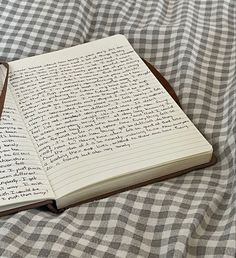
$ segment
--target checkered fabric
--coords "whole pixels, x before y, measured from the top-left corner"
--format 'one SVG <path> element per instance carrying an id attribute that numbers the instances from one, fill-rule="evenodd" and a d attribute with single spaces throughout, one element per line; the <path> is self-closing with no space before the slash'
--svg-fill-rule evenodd
<path id="1" fill-rule="evenodd" d="M 218 161 L 216 165 L 175 178 L 118 194 L 111 197 L 72 208 L 59 215 L 53 214 L 45 209 L 34 209 L 0 218 L 0 257 L 62 257 L 193 257 L 236 257 L 236 42 L 236 0 L 212 0 L 206 1 L 190 0 L 115 0 L 0 0 L 0 59 L 9 61 L 56 50 L 119 33 L 124 34 L 128 39 L 140 56 L 154 64 L 174 88 L 186 113 L 214 147 Z"/>

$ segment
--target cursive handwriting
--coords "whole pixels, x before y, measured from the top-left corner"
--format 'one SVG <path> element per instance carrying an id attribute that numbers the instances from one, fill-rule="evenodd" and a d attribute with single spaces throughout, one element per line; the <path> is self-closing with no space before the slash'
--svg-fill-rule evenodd
<path id="1" fill-rule="evenodd" d="M 124 45 L 119 46 L 68 59 L 25 68 L 14 72 L 10 76 L 12 84 L 29 131 L 34 140 L 43 165 L 48 170 L 67 161 L 76 160 L 99 153 L 110 152 L 117 149 L 130 148 L 134 141 L 147 137 L 188 127 L 189 121 L 182 116 L 178 116 L 172 103 L 154 77 L 150 76 L 150 71 L 142 66 L 142 62 L 131 49 Z"/>
<path id="2" fill-rule="evenodd" d="M 25 198 L 35 198 L 37 195 L 40 199 L 47 194 L 48 190 L 45 183 L 46 177 L 43 173 L 44 173 L 39 160 L 28 135 L 27 131 L 13 100 L 9 90 L 8 91 L 6 101 L 0 123 L 0 201 L 4 201 L 7 202 L 15 200 L 21 200 Z"/>

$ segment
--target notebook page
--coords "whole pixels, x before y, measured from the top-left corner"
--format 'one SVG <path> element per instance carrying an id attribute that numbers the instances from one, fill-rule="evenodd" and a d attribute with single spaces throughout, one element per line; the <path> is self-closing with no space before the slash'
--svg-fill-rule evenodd
<path id="1" fill-rule="evenodd" d="M 0 146 L 0 200 L 1 206 L 9 205 L 13 203 L 18 203 L 44 199 L 52 199 L 55 197 L 48 182 L 46 174 L 43 170 L 37 155 L 18 110 L 11 94 L 10 89 L 7 90 L 4 108 L 0 123 L 0 139 L 1 137 Z"/>
<path id="2" fill-rule="evenodd" d="M 29 130 L 35 142 L 41 160 L 46 170 L 52 186 L 58 197 L 76 189 L 105 179 L 141 169 L 159 165 L 209 151 L 211 147 L 200 134 L 136 54 L 126 39 L 119 35 L 48 54 L 22 60 L 20 64 L 13 62 L 14 70 L 21 68 L 21 73 L 15 73 L 11 80 L 14 90 Z"/>

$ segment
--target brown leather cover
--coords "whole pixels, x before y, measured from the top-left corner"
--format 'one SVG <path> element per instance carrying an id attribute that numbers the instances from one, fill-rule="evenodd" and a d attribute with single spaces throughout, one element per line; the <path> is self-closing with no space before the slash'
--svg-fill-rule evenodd
<path id="1" fill-rule="evenodd" d="M 151 180 L 145 181 L 141 183 L 136 184 L 129 187 L 122 188 L 118 190 L 103 194 L 83 201 L 79 201 L 62 209 L 58 210 L 56 207 L 56 203 L 55 202 L 48 204 L 48 208 L 53 212 L 59 213 L 64 211 L 65 209 L 86 203 L 104 198 L 106 198 L 110 196 L 118 193 L 136 188 L 150 184 L 168 179 L 179 176 L 185 174 L 194 170 L 201 169 L 212 165 L 216 163 L 217 161 L 215 155 L 213 155 L 211 160 L 207 163 L 200 165 L 192 167 L 188 169 L 183 170 L 172 173 L 166 176 L 159 177 Z M 175 92 L 166 79 L 157 71 L 155 67 L 148 62 L 146 60 L 142 59 L 143 61 L 158 80 L 172 97 L 179 106 L 181 107 L 179 100 Z"/>
<path id="2" fill-rule="evenodd" d="M 4 216 L 16 213 L 20 211 L 26 210 L 34 208 L 38 208 L 43 206 L 47 206 L 47 207 L 53 204 L 54 200 L 46 200 L 44 201 L 36 202 L 32 204 L 24 205 L 20 207 L 11 209 L 4 211 L 0 212 L 0 216 Z"/>
<path id="3" fill-rule="evenodd" d="M 59 213 L 70 207 L 72 207 L 80 204 L 89 202 L 103 198 L 105 198 L 118 193 L 121 192 L 139 187 L 156 182 L 164 180 L 178 176 L 189 172 L 195 170 L 210 166 L 216 163 L 216 158 L 213 154 L 211 161 L 205 164 L 200 165 L 192 167 L 188 169 L 183 170 L 172 173 L 166 176 L 159 177 L 155 179 L 150 180 L 131 186 L 127 188 L 124 188 L 101 195 L 81 202 L 78 202 L 74 204 L 59 210 L 56 207 L 56 203 L 54 200 L 50 200 L 36 203 L 29 205 L 22 206 L 22 207 L 0 212 L 0 216 L 9 215 L 9 214 L 28 209 L 39 207 L 46 205 L 48 209 L 55 213 Z M 142 59 L 143 61 L 158 80 L 172 97 L 179 106 L 181 107 L 180 103 L 177 96 L 175 92 L 166 79 L 156 70 L 154 66 L 147 62 L 146 60 Z M 0 62 L 2 64 L 7 68 L 7 74 L 4 83 L 0 98 L 0 119 L 3 108 L 7 88 L 7 84 L 9 71 L 9 65 L 4 62 Z"/>
<path id="4" fill-rule="evenodd" d="M 169 83 L 161 74 L 153 65 L 146 61 L 147 60 L 142 59 L 143 61 L 149 69 L 154 75 L 157 79 L 162 85 L 165 89 L 171 96 L 180 107 L 181 107 L 181 105 L 177 96 L 174 90 Z"/>
<path id="5" fill-rule="evenodd" d="M 0 60 L 0 65 L 3 65 L 7 70 L 6 76 L 4 81 L 3 86 L 0 97 L 0 120 L 1 118 L 1 117 L 4 105 L 7 88 L 8 80 L 9 71 L 9 67 L 8 63 L 4 62 L 1 62 Z"/>

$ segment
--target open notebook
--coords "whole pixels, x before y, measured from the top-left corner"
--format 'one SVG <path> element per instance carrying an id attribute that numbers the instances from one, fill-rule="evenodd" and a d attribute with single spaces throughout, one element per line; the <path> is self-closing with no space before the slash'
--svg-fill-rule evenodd
<path id="1" fill-rule="evenodd" d="M 50 53 L 10 62 L 9 83 L 0 125 L 1 148 L 0 179 L 0 213 L 4 214 L 31 207 L 46 204 L 57 209 L 68 207 L 76 203 L 93 199 L 158 178 L 162 179 L 200 167 L 212 164 L 212 147 L 183 112 L 163 86 L 167 84 L 164 78 L 159 74 L 160 82 L 136 53 L 124 36 L 116 35 L 110 37 Z M 1 69 L 2 78 L 5 69 Z"/>

